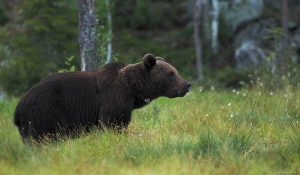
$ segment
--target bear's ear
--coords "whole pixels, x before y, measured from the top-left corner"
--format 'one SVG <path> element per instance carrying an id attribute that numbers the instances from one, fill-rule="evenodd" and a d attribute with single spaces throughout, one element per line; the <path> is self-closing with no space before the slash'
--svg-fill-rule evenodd
<path id="1" fill-rule="evenodd" d="M 164 61 L 165 60 L 161 57 L 156 57 L 156 60 Z"/>
<path id="2" fill-rule="evenodd" d="M 150 71 L 156 63 L 156 59 L 154 55 L 148 53 L 148 54 L 145 55 L 143 59 L 143 62 L 145 67 L 147 71 Z"/>

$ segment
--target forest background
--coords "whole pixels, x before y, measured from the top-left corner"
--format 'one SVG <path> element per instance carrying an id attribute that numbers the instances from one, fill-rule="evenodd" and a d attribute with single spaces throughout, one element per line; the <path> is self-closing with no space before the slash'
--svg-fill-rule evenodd
<path id="1" fill-rule="evenodd" d="M 53 143 L 46 142 L 38 146 L 28 147 L 22 143 L 17 129 L 12 122 L 14 110 L 22 94 L 43 78 L 54 73 L 65 71 L 81 70 L 81 64 L 78 27 L 79 23 L 79 12 L 78 3 L 84 0 L 0 0 L 0 165 L 0 174 L 92 174 L 256 174 L 299 174 L 300 166 L 299 89 L 300 20 L 300 0 L 200 0 L 189 1 L 169 0 L 109 0 L 103 1 L 95 0 L 98 20 L 97 47 L 99 67 L 104 65 L 110 52 L 107 46 L 112 36 L 112 61 L 123 61 L 129 63 L 141 62 L 143 55 L 149 52 L 162 57 L 177 68 L 181 76 L 193 83 L 192 90 L 183 98 L 170 99 L 160 98 L 143 108 L 133 111 L 132 120 L 127 133 L 117 134 L 112 131 L 104 131 L 94 130 L 90 133 L 83 133 L 79 139 L 68 139 Z M 109 34 L 108 15 L 111 11 L 112 23 L 112 34 Z M 202 78 L 199 73 L 199 62 L 202 66 Z"/>
<path id="2" fill-rule="evenodd" d="M 175 66 L 184 78 L 197 82 L 201 81 L 203 86 L 220 88 L 237 87 L 251 85 L 253 76 L 264 77 L 268 80 L 270 88 L 276 84 L 283 87 L 285 82 L 284 77 L 298 79 L 297 71 L 300 48 L 300 7 L 300 1 L 296 0 L 283 1 L 259 0 L 206 0 L 190 1 L 168 0 L 159 1 L 143 0 L 110 0 L 109 8 L 106 1 L 95 0 L 99 29 L 97 38 L 100 63 L 98 67 L 102 66 L 108 53 L 107 50 L 108 38 L 112 37 L 112 59 L 129 63 L 141 62 L 142 56 L 148 53 L 163 57 L 166 61 Z M 18 0 L 0 0 L 0 91 L 7 97 L 21 95 L 43 78 L 64 69 L 68 70 L 74 65 L 76 70 L 80 70 L 80 55 L 78 37 L 78 2 L 71 0 L 28 0 L 24 1 Z M 198 30 L 200 45 L 195 47 L 195 23 Z M 109 34 L 108 9 L 112 17 L 112 34 Z M 197 58 L 201 61 L 203 72 L 200 78 Z M 195 18 L 195 5 L 198 1 L 199 17 Z M 201 50 L 199 59 L 196 54 L 197 47 Z M 298 86 L 295 80 L 293 85 Z"/>

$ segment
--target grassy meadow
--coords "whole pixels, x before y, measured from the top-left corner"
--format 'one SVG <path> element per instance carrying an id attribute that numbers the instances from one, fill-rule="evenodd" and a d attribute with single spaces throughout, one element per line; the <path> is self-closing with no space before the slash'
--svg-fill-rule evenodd
<path id="1" fill-rule="evenodd" d="M 95 130 L 88 134 L 83 134 L 79 139 L 70 139 L 53 143 L 47 143 L 37 146 L 23 146 L 17 129 L 13 124 L 13 112 L 18 100 L 0 101 L 0 175 L 19 175 L 25 174 L 38 175 L 59 174 L 70 175 L 79 174 L 132 175 L 163 174 L 167 175 L 186 174 L 191 175 L 210 174 L 300 174 L 300 92 L 290 90 L 273 92 L 256 89 L 252 90 L 245 89 L 221 91 L 212 88 L 202 90 L 198 87 L 193 87 L 191 92 L 183 98 L 170 99 L 160 98 L 144 108 L 134 111 L 132 121 L 126 134 L 117 134 L 111 131 L 102 132 Z"/>

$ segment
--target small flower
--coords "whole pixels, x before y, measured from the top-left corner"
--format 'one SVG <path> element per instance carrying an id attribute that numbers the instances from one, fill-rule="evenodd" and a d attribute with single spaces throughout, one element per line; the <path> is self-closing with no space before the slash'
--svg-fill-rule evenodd
<path id="1" fill-rule="evenodd" d="M 231 106 L 231 102 L 230 104 L 229 102 L 228 107 Z"/>
<path id="2" fill-rule="evenodd" d="M 239 81 L 239 85 L 240 83 L 242 85 L 246 83 L 243 81 Z"/>
<path id="3" fill-rule="evenodd" d="M 297 68 L 295 68 L 294 67 L 293 72 L 296 72 L 297 70 Z"/>

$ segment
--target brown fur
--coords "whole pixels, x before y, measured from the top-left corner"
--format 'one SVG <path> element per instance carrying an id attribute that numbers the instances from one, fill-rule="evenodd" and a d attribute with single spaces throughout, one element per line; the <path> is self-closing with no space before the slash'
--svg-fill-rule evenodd
<path id="1" fill-rule="evenodd" d="M 180 77 L 176 69 L 159 57 L 155 57 L 151 53 L 144 56 L 143 62 L 130 65 L 120 62 L 110 63 L 99 69 L 94 71 L 76 72 L 61 73 L 52 75 L 46 78 L 30 89 L 19 102 L 15 110 L 14 117 L 14 123 L 18 128 L 23 141 L 31 136 L 36 140 L 43 138 L 43 136 L 60 133 L 68 135 L 80 127 L 84 127 L 88 130 L 93 125 L 101 127 L 103 125 L 114 128 L 126 128 L 130 122 L 131 118 L 131 114 L 133 110 L 145 106 L 149 102 L 161 96 L 165 96 L 171 98 L 184 96 L 189 91 L 190 83 Z"/>

